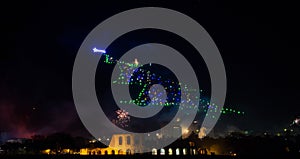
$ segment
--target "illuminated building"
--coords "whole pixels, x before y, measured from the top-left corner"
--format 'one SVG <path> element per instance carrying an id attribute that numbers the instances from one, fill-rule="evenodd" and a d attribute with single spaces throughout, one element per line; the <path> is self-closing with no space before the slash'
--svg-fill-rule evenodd
<path id="1" fill-rule="evenodd" d="M 143 148 L 142 144 L 142 140 L 140 136 L 138 136 L 131 134 L 114 134 L 112 137 L 112 138 L 108 147 L 106 148 L 86 148 L 80 149 L 80 155 L 124 155 L 128 154 L 128 155 L 142 152 L 142 148 Z"/>

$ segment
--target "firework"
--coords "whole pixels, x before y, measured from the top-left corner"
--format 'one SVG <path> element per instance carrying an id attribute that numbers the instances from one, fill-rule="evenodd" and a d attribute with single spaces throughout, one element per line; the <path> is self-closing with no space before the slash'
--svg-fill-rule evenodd
<path id="1" fill-rule="evenodd" d="M 118 125 L 122 127 L 128 127 L 128 122 L 129 124 L 130 118 L 129 113 L 123 109 L 120 109 L 116 111 L 117 117 L 117 119 L 113 119 L 112 122 L 116 124 L 117 125 Z"/>
<path id="2" fill-rule="evenodd" d="M 293 121 L 291 125 L 295 125 L 300 126 L 300 117 L 298 117 L 300 116 L 296 117 Z"/>

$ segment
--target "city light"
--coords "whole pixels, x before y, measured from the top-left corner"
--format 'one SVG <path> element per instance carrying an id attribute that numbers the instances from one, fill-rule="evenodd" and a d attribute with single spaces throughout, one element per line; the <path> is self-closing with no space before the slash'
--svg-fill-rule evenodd
<path id="1" fill-rule="evenodd" d="M 184 133 L 188 134 L 186 133 L 189 133 L 189 131 L 190 130 L 186 129 L 185 128 Z"/>

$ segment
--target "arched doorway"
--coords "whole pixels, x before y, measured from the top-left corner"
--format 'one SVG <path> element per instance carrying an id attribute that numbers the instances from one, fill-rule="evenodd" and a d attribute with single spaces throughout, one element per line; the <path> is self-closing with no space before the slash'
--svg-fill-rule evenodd
<path id="1" fill-rule="evenodd" d="M 168 151 L 168 155 L 173 155 L 173 151 L 172 148 L 169 148 Z"/>
<path id="2" fill-rule="evenodd" d="M 126 152 L 127 155 L 130 155 L 131 154 L 131 150 L 129 149 L 127 149 Z"/>
<path id="3" fill-rule="evenodd" d="M 165 149 L 161 148 L 163 149 L 160 149 L 160 155 L 165 155 Z"/>
<path id="4" fill-rule="evenodd" d="M 120 150 L 118 150 L 118 154 L 121 155 L 119 154 L 123 154 L 123 152 L 120 148 Z"/>
<path id="5" fill-rule="evenodd" d="M 185 148 L 183 148 L 183 155 L 187 155 L 187 149 Z"/>
<path id="6" fill-rule="evenodd" d="M 176 155 L 180 155 L 180 149 L 178 148 L 176 148 Z"/>
<path id="7" fill-rule="evenodd" d="M 157 155 L 157 149 L 153 148 L 152 151 L 152 155 Z"/>

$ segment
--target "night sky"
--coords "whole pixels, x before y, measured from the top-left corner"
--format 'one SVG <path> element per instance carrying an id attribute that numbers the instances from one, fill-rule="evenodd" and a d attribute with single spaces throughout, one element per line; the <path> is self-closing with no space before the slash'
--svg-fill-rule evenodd
<path id="1" fill-rule="evenodd" d="M 196 0 L 177 2 L 162 0 L 138 0 L 127 2 L 110 1 L 104 2 L 52 2 L 30 2 L 12 3 L 1 5 L 1 32 L 0 73 L 0 131 L 6 131 L 17 137 L 29 137 L 34 134 L 47 134 L 59 131 L 69 132 L 75 135 L 90 135 L 81 123 L 74 106 L 72 94 L 72 72 L 74 60 L 81 44 L 90 31 L 105 19 L 117 13 L 130 9 L 149 6 L 170 8 L 181 12 L 193 18 L 206 29 L 218 47 L 223 58 L 226 69 L 227 79 L 227 94 L 225 106 L 235 108 L 245 112 L 244 117 L 226 116 L 221 116 L 220 120 L 215 129 L 227 131 L 228 129 L 249 130 L 256 132 L 262 132 L 266 131 L 273 132 L 281 131 L 291 123 L 295 116 L 300 114 L 299 104 L 300 94 L 299 57 L 299 10 L 296 4 L 280 2 L 264 3 L 252 1 L 243 2 L 237 1 L 224 2 Z M 128 45 L 135 45 L 140 41 L 128 40 Z M 197 63 L 200 59 L 193 58 L 190 63 Z M 172 43 L 177 45 L 176 40 Z"/>

